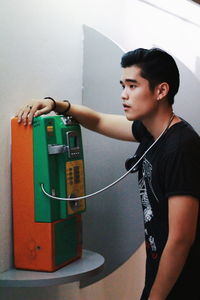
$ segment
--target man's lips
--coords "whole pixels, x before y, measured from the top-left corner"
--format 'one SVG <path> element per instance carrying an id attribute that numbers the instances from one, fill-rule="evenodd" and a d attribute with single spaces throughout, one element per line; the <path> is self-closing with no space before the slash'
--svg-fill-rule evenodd
<path id="1" fill-rule="evenodd" d="M 124 109 L 129 109 L 131 107 L 129 105 L 125 104 L 123 104 Z"/>

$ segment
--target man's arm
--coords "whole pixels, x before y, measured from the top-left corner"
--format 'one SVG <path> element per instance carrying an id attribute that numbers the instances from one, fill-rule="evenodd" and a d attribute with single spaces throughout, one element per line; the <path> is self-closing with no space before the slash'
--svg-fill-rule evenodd
<path id="1" fill-rule="evenodd" d="M 73 117 L 84 127 L 91 130 L 107 136 L 113 138 L 126 141 L 135 141 L 132 132 L 132 122 L 128 121 L 125 116 L 120 115 L 106 114 L 101 113 L 82 105 L 71 104 L 68 114 Z M 21 111 L 17 112 L 18 122 L 23 122 L 25 126 L 27 123 L 31 124 L 33 118 L 41 115 L 46 114 L 52 111 L 54 104 L 52 100 L 46 99 L 32 101 L 29 105 L 27 105 L 19 110 Z M 66 102 L 60 101 L 56 101 L 56 105 L 55 112 L 62 113 L 67 109 L 69 104 Z"/>
<path id="2" fill-rule="evenodd" d="M 196 233 L 197 223 L 199 204 L 199 200 L 191 196 L 174 196 L 169 198 L 169 234 L 168 239 L 161 258 L 157 275 L 149 296 L 148 300 L 165 300 L 167 296 L 177 280 L 182 270 L 188 256 L 191 247 L 195 238 Z"/>

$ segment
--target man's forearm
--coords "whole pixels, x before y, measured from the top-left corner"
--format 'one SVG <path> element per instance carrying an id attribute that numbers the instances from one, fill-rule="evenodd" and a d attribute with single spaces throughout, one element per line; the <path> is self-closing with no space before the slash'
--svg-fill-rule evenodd
<path id="1" fill-rule="evenodd" d="M 150 295 L 148 300 L 165 300 L 178 278 L 182 270 L 188 255 L 190 248 L 187 243 L 183 243 L 177 244 L 171 245 L 166 244 L 166 246 L 161 257 L 161 258 L 157 275 L 151 290 Z"/>
<path id="2" fill-rule="evenodd" d="M 56 107 L 55 111 L 61 113 L 67 110 L 67 114 L 73 117 L 84 127 L 91 130 L 112 138 L 128 141 L 133 141 L 135 140 L 132 133 L 132 122 L 128 121 L 125 116 L 121 115 L 102 113 L 94 110 L 82 105 L 72 104 L 70 105 L 66 102 L 56 101 Z"/>
<path id="3" fill-rule="evenodd" d="M 97 112 L 83 105 L 72 104 L 71 103 L 70 108 L 67 113 L 71 116 L 75 118 L 81 125 L 87 128 L 92 130 L 96 130 L 97 128 L 98 123 L 100 119 L 100 113 Z M 58 101 L 56 99 L 56 107 L 55 111 L 61 113 L 67 110 L 69 106 L 68 102 Z"/>

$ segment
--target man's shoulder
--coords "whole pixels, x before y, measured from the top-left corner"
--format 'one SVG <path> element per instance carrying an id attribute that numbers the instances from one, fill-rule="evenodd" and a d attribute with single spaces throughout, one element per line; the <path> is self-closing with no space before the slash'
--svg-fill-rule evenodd
<path id="1" fill-rule="evenodd" d="M 195 143 L 200 146 L 200 137 L 199 135 L 192 125 L 190 124 L 186 121 L 182 119 L 181 122 L 178 123 L 173 126 L 177 126 L 176 127 L 174 131 L 174 137 L 179 138 L 179 140 L 182 145 L 186 144 Z"/>
<path id="2" fill-rule="evenodd" d="M 166 135 L 166 146 L 168 150 L 168 152 L 176 152 L 176 151 L 188 153 L 200 153 L 200 137 L 196 130 L 186 121 L 182 119 L 181 122 L 175 124 L 171 127 Z"/>

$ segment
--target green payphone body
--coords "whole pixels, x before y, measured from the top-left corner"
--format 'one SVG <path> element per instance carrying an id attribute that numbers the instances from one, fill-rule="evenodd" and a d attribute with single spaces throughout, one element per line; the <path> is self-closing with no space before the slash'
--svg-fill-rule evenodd
<path id="1" fill-rule="evenodd" d="M 13 197 L 13 220 L 14 242 L 14 255 L 15 265 L 17 268 L 48 271 L 53 271 L 63 266 L 76 259 L 81 257 L 82 251 L 81 213 L 85 211 L 86 207 L 85 199 L 68 201 L 61 201 L 50 198 L 44 194 L 41 188 L 41 183 L 47 192 L 53 196 L 64 198 L 73 198 L 85 195 L 85 183 L 84 170 L 83 149 L 81 135 L 81 129 L 78 123 L 73 119 L 69 117 L 59 116 L 43 116 L 34 118 L 32 126 L 25 126 L 22 124 L 18 124 L 16 118 L 12 118 L 12 175 Z"/>

